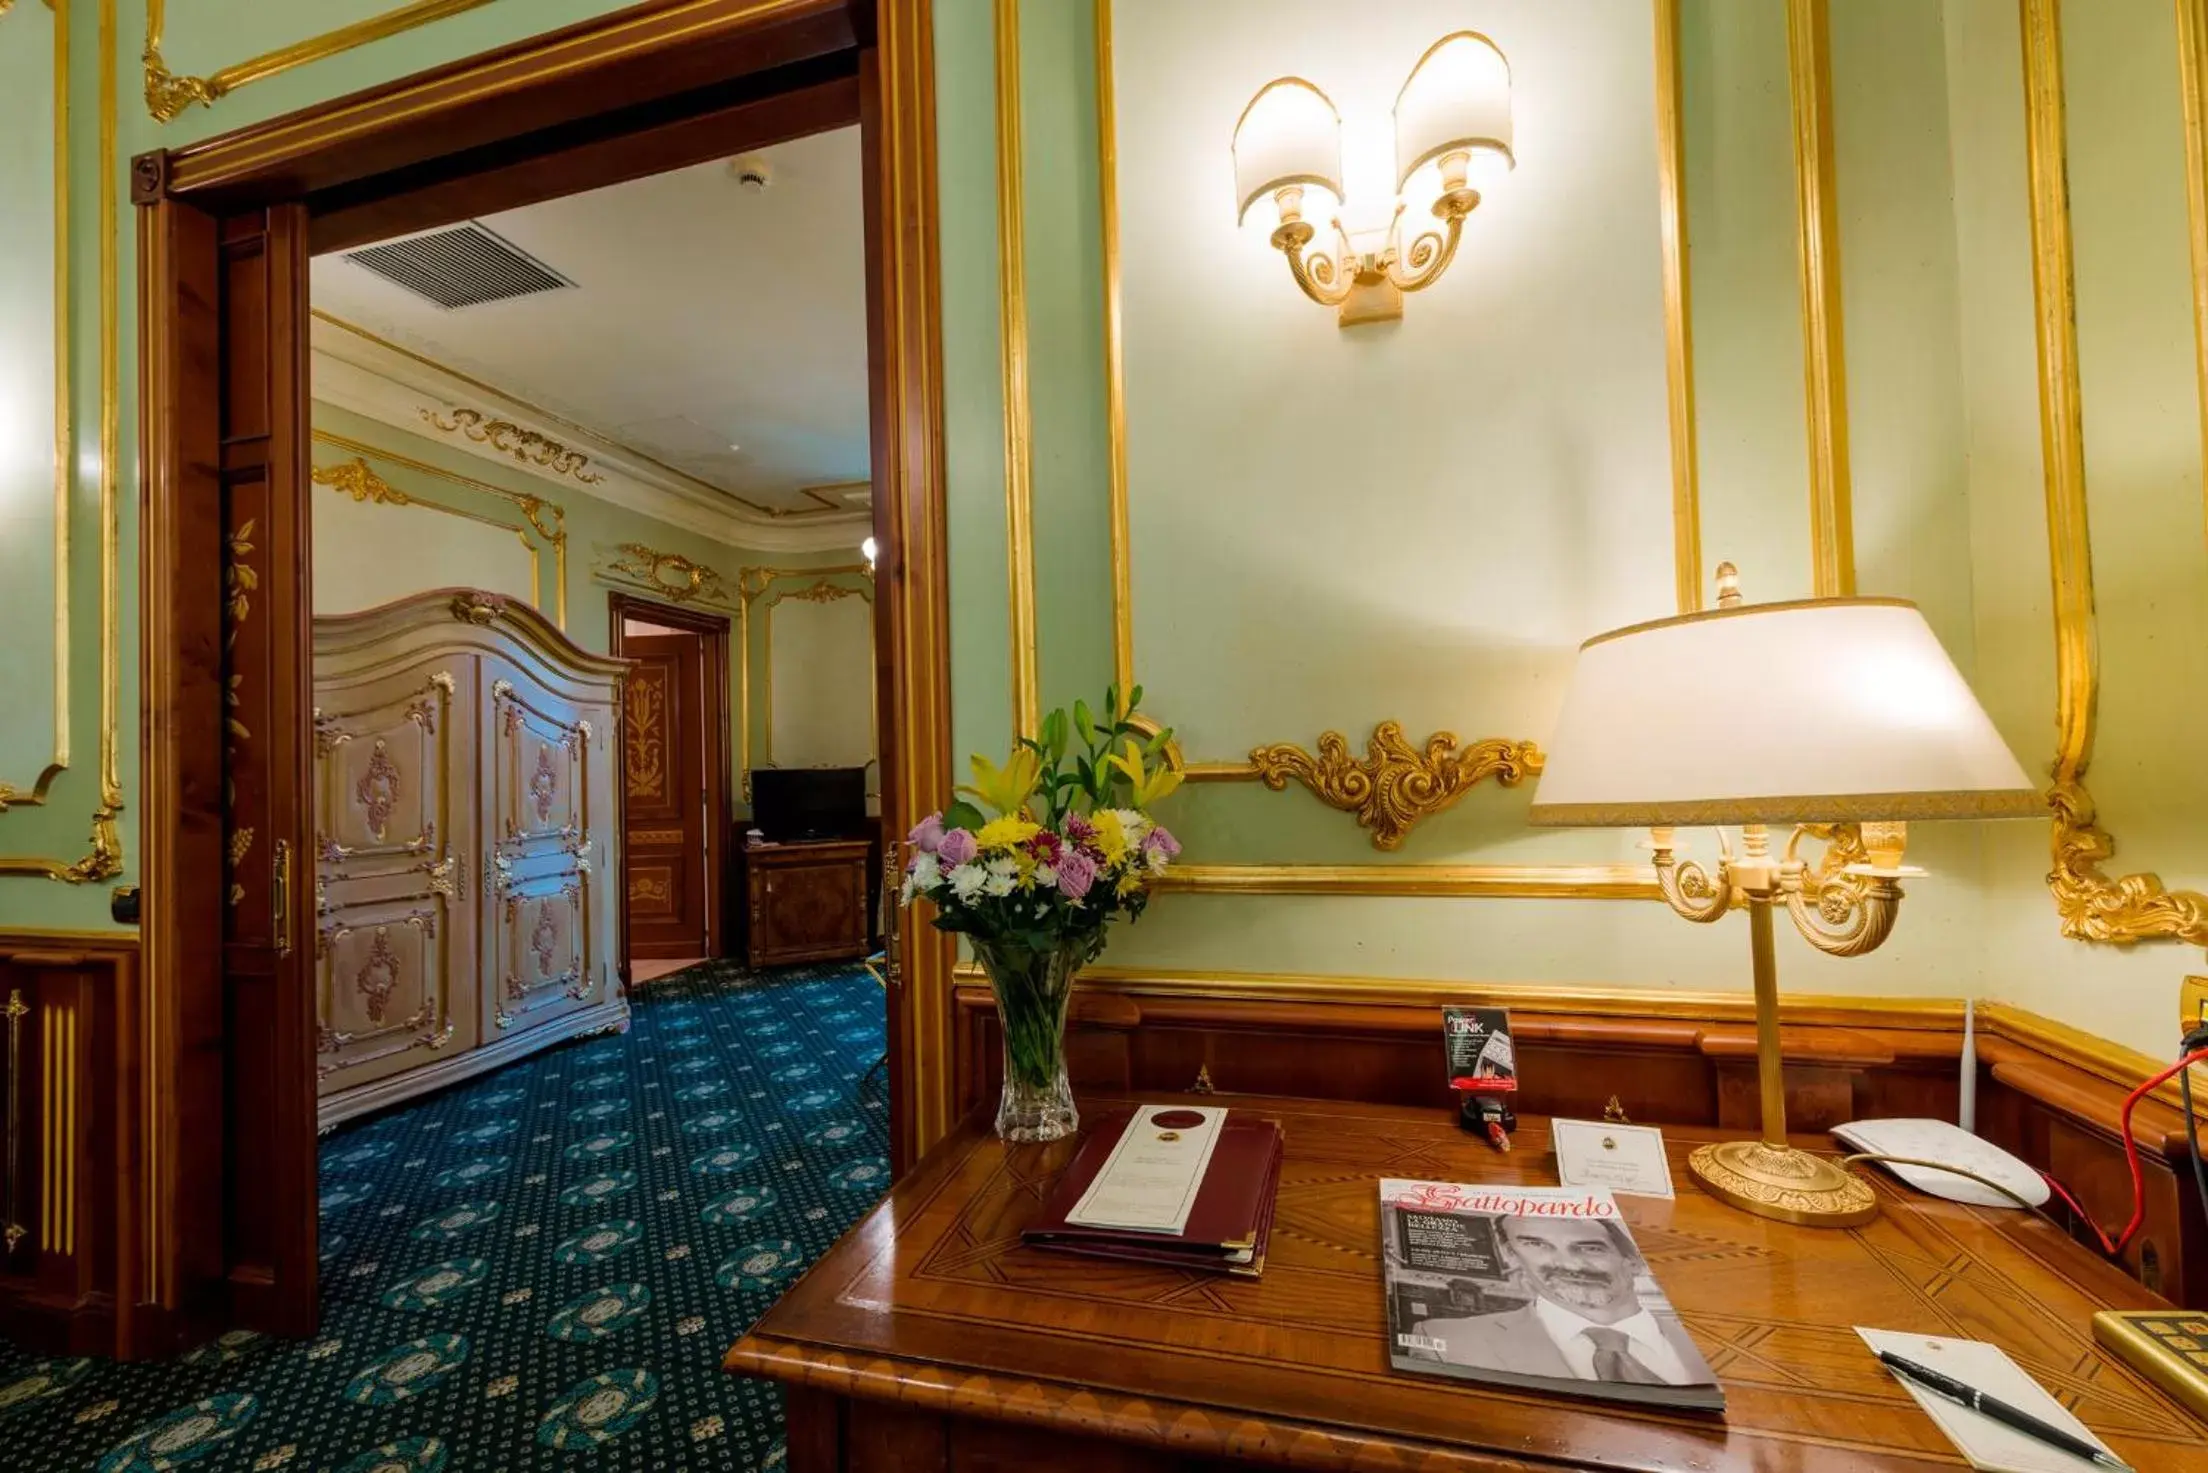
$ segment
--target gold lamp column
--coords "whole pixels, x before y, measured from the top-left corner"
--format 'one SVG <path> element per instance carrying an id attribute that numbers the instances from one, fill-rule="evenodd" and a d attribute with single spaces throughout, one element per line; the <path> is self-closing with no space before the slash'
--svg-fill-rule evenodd
<path id="1" fill-rule="evenodd" d="M 1745 1211 L 1799 1225 L 1849 1227 L 1876 1216 L 1875 1198 L 1861 1178 L 1787 1140 L 1773 913 L 1782 904 L 1802 937 L 1828 955 L 1859 956 L 1883 944 L 1898 917 L 1903 879 L 1924 872 L 1902 866 L 1906 820 L 2044 817 L 2044 804 L 1913 603 L 1857 597 L 1746 605 L 1730 563 L 1720 565 L 1718 608 L 1601 634 L 1583 645 L 1530 814 L 1536 825 L 1649 827 L 1660 891 L 1678 914 L 1698 923 L 1714 923 L 1738 907 L 1748 912 L 1757 1025 L 1761 1138 L 1703 1146 L 1690 1158 L 1692 1176 L 1713 1196 Z M 1740 825 L 1738 845 L 1722 834 L 1716 872 L 1681 857 L 1675 830 L 1684 825 Z M 1771 853 L 1771 825 L 1794 826 L 1782 855 Z M 1827 846 L 1814 867 L 1798 855 L 1805 838 Z"/>

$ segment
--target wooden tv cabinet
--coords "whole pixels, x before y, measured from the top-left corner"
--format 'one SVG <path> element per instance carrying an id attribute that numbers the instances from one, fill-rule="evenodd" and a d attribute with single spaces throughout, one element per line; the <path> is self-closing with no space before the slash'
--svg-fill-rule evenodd
<path id="1" fill-rule="evenodd" d="M 863 958 L 872 950 L 872 840 L 863 838 L 752 845 L 742 850 L 746 903 L 746 960 L 752 966 Z"/>

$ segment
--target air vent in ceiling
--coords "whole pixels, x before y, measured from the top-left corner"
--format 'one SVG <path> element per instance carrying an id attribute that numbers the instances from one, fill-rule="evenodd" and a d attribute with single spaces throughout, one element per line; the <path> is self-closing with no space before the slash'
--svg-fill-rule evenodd
<path id="1" fill-rule="evenodd" d="M 511 299 L 540 292 L 574 287 L 574 283 L 474 221 L 462 225 L 346 253 L 348 260 L 444 308 L 452 309 Z"/>

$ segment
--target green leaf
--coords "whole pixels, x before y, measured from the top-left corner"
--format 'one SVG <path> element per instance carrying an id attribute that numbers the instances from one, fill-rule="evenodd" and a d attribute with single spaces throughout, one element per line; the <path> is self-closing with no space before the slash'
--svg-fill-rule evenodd
<path id="1" fill-rule="evenodd" d="M 959 800 L 950 805 L 943 813 L 943 822 L 946 829 L 955 829 L 979 830 L 987 821 L 976 806 L 963 800 Z"/>
<path id="2" fill-rule="evenodd" d="M 1086 701 L 1077 699 L 1074 708 L 1074 720 L 1076 729 L 1084 744 L 1093 747 L 1095 743 L 1095 725 Z"/>

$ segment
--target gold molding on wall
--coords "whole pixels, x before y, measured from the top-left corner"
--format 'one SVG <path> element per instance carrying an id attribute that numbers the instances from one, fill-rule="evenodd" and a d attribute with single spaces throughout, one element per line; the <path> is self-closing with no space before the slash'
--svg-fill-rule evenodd
<path id="1" fill-rule="evenodd" d="M 1684 137 L 1679 49 L 1679 0 L 1651 0 L 1655 45 L 1659 199 L 1667 341 L 1667 387 L 1672 454 L 1675 591 L 1681 614 L 1701 607 L 1698 465 L 1694 431 L 1689 270 L 1686 235 Z M 1535 866 L 1265 865 L 1177 865 L 1162 888 L 1237 893 L 1435 894 L 1660 899 L 1652 874 L 1636 866 L 1601 864 Z M 1109 466 L 1113 665 L 1122 690 L 1135 683 L 1118 195 L 1112 0 L 1094 0 L 1105 343 L 1104 370 Z M 1266 779 L 1254 760 L 1260 753 L 1308 755 L 1291 743 L 1256 748 L 1251 761 L 1175 761 L 1189 782 L 1266 781 L 1277 792 L 1294 773 L 1280 767 L 1277 782 Z M 1001 145 L 1004 129 L 1004 13 L 1015 0 L 998 0 L 1000 215 L 1006 207 Z M 1389 844 L 1374 832 L 1375 847 L 1393 849 L 1411 825 L 1447 803 L 1406 814 Z M 1012 616 L 1016 657 L 1022 613 L 1020 583 L 1015 572 Z M 1007 381 L 1013 356 L 1008 318 Z M 1026 614 L 1032 620 L 1032 586 L 1028 586 Z M 1024 316 L 1019 354 L 1025 362 Z M 1355 813 L 1361 804 L 1333 804 Z M 1536 765 L 1539 750 L 1526 743 Z"/>
<path id="2" fill-rule="evenodd" d="M 827 586 L 827 580 L 836 576 L 873 573 L 865 563 L 812 567 L 751 566 L 740 569 L 737 580 L 736 625 L 738 697 L 737 734 L 738 738 L 737 777 L 745 803 L 750 801 L 749 773 L 750 769 L 752 688 L 750 646 L 751 608 L 781 580 L 808 577 L 818 580 L 813 587 Z M 763 674 L 768 722 L 763 748 L 771 744 L 772 654 L 770 621 L 764 629 L 765 663 Z M 874 589 L 871 580 L 863 586 L 850 590 L 872 602 Z M 878 746 L 879 714 L 876 709 L 875 718 Z M 870 626 L 870 651 L 874 636 Z"/>
<path id="3" fill-rule="evenodd" d="M 426 406 L 418 410 L 422 421 L 446 435 L 458 434 L 491 447 L 527 468 L 537 468 L 572 479 L 583 486 L 602 484 L 604 476 L 589 469 L 590 455 L 542 433 L 469 407 L 456 407 L 449 418 Z"/>
<path id="4" fill-rule="evenodd" d="M 642 543 L 626 542 L 615 549 L 623 555 L 611 562 L 603 572 L 624 574 L 652 592 L 676 605 L 697 603 L 727 607 L 730 593 L 721 574 L 716 569 L 679 553 L 659 550 Z M 673 573 L 677 581 L 670 583 L 665 575 Z"/>
<path id="5" fill-rule="evenodd" d="M 537 535 L 553 548 L 555 556 L 554 622 L 564 631 L 567 620 L 568 535 L 564 523 L 564 508 L 534 495 L 495 485 L 383 448 L 318 428 L 312 432 L 312 441 L 408 469 L 500 500 L 516 507 Z M 339 482 L 324 479 L 325 468 L 317 468 L 312 475 L 317 484 L 335 485 Z M 472 514 L 428 502 L 414 503 L 465 516 Z M 473 517 L 490 525 L 508 527 L 519 535 L 522 529 L 481 517 Z M 541 598 L 531 598 L 541 609 Z"/>
<path id="6" fill-rule="evenodd" d="M 1102 237 L 1105 374 L 1113 671 L 1116 688 L 1131 691 L 1135 681 L 1132 629 L 1132 593 L 1127 474 L 1126 425 L 1117 179 L 1116 124 L 1112 39 L 1112 0 L 1094 0 L 1100 208 Z"/>
<path id="7" fill-rule="evenodd" d="M 149 115 L 159 122 L 168 123 L 195 103 L 207 107 L 239 87 L 486 4 L 490 0 L 418 0 L 334 30 L 219 68 L 203 77 L 175 74 L 165 63 L 162 50 L 166 27 L 166 0 L 147 0 L 145 46 L 142 59 L 144 99 Z"/>
<path id="8" fill-rule="evenodd" d="M 364 457 L 356 454 L 351 460 L 311 467 L 310 480 L 345 495 L 357 503 L 419 508 L 457 517 L 513 533 L 530 560 L 530 604 L 542 608 L 542 550 L 530 540 L 530 524 L 503 521 L 437 502 L 418 499 L 393 486 L 373 470 Z M 564 631 L 564 606 L 555 620 Z"/>
<path id="9" fill-rule="evenodd" d="M 1810 525 L 1815 596 L 1853 596 L 1855 585 L 1838 208 L 1834 162 L 1828 0 L 1788 0 L 1789 80 L 1793 122 L 1811 510 Z"/>
<path id="10" fill-rule="evenodd" d="M 1693 613 L 1703 607 L 1698 474 L 1685 187 L 1686 172 L 1683 81 L 1680 59 L 1680 0 L 1653 0 L 1657 78 L 1655 87 L 1659 217 L 1665 304 L 1667 399 L 1672 459 L 1675 591 L 1679 613 Z"/>
<path id="11" fill-rule="evenodd" d="M 762 750 L 765 764 L 775 766 L 773 722 L 774 680 L 773 620 L 775 607 L 788 600 L 825 604 L 856 596 L 871 605 L 874 596 L 871 584 L 836 584 L 824 575 L 809 585 L 761 597 L 763 614 L 761 643 L 763 655 Z M 870 719 L 878 747 L 878 692 L 870 678 Z M 875 656 L 874 626 L 871 618 L 868 623 L 868 662 L 870 675 Z M 802 574 L 805 570 L 789 570 Z"/>
<path id="12" fill-rule="evenodd" d="M 1534 742 L 1489 738 L 1460 749 L 1453 733 L 1434 732 L 1420 751 L 1409 743 L 1399 722 L 1388 720 L 1377 724 L 1362 760 L 1352 755 L 1346 738 L 1338 730 L 1321 733 L 1316 755 L 1290 742 L 1253 748 L 1249 763 L 1258 779 L 1276 793 L 1294 779 L 1328 805 L 1355 815 L 1359 826 L 1370 831 L 1375 849 L 1395 851 L 1418 823 L 1454 805 L 1484 779 L 1512 788 L 1541 769 L 1542 755 Z"/>
<path id="13" fill-rule="evenodd" d="M 120 772 L 121 713 L 118 461 L 120 456 L 120 297 L 119 278 L 120 176 L 117 170 L 102 166 L 99 199 L 99 427 L 100 689 L 99 801 L 91 816 L 89 852 L 75 862 L 36 857 L 0 856 L 0 876 L 36 876 L 76 884 L 106 881 L 123 873 L 124 855 L 118 820 L 124 801 Z M 100 158 L 115 159 L 118 123 L 115 0 L 100 0 L 98 11 L 99 91 L 97 134 Z"/>
<path id="14" fill-rule="evenodd" d="M 25 787 L 0 779 L 0 816 L 14 808 L 44 806 L 54 780 L 70 766 L 70 504 L 73 485 L 73 387 L 71 379 L 68 107 L 70 58 L 68 5 L 48 2 L 52 27 L 54 167 L 53 196 L 54 228 L 54 389 L 53 520 L 54 591 L 52 748 L 49 761 Z"/>
<path id="15" fill-rule="evenodd" d="M 993 25 L 995 64 L 997 202 L 1000 263 L 1008 573 L 1010 588 L 1011 677 L 1014 736 L 1031 738 L 1039 732 L 1040 715 L 1032 520 L 1032 453 L 1024 248 L 1024 201 L 1018 0 L 994 0 Z"/>
<path id="16" fill-rule="evenodd" d="M 2167 889 L 2152 872 L 2110 877 L 2101 864 L 2115 855 L 2116 841 L 2100 824 L 2084 780 L 2091 761 L 2098 696 L 2097 639 L 2075 311 L 2075 276 L 2068 194 L 2060 0 L 2019 0 L 2022 31 L 2029 199 L 2045 496 L 2056 629 L 2057 752 L 2052 771 L 2052 871 L 2047 878 L 2066 938 L 2127 944 L 2154 938 L 2208 944 L 2208 895 Z"/>
<path id="17" fill-rule="evenodd" d="M 2175 0 L 2181 95 L 2185 134 L 2188 213 L 2197 374 L 2202 428 L 2204 491 L 2208 491 L 2208 94 L 2208 26 L 2208 0 Z"/>

